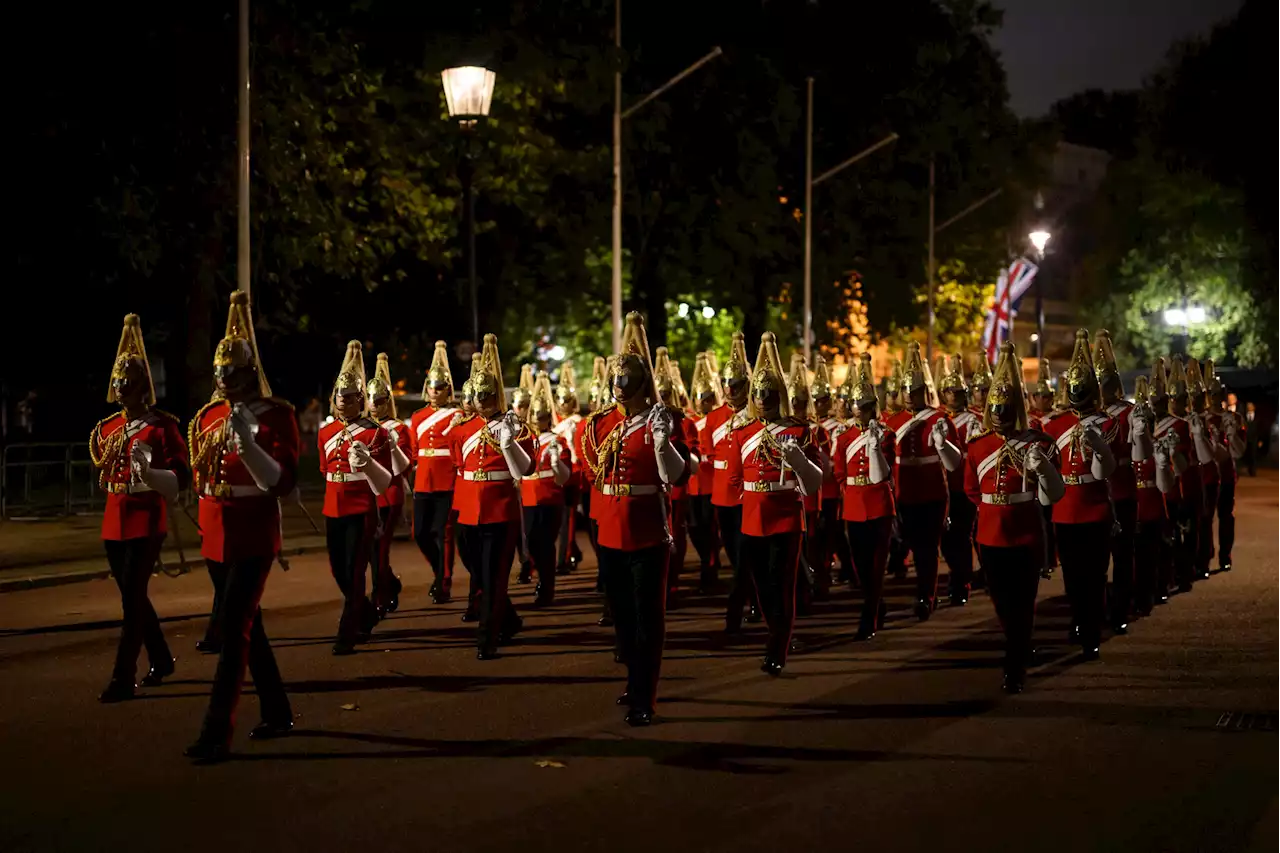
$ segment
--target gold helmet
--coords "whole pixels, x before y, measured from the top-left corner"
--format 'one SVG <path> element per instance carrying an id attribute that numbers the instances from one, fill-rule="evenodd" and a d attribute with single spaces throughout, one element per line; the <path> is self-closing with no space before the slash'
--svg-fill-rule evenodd
<path id="1" fill-rule="evenodd" d="M 692 392 L 696 402 L 708 396 L 712 397 L 715 406 L 719 406 L 723 401 L 721 389 L 711 366 L 709 354 L 704 352 L 697 355 L 694 372 L 691 379 L 692 385 Z"/>
<path id="2" fill-rule="evenodd" d="M 748 401 L 748 412 L 750 417 L 755 418 L 763 417 L 755 401 L 756 392 L 765 391 L 776 391 L 779 397 L 779 418 L 787 418 L 793 415 L 792 406 L 787 387 L 787 377 L 784 371 L 776 343 L 775 335 L 771 332 L 765 332 L 762 336 L 754 369 L 751 373 L 751 388 L 753 392 Z"/>
<path id="3" fill-rule="evenodd" d="M 939 381 L 939 392 L 952 391 L 962 393 L 966 393 L 968 389 L 965 380 L 963 370 L 963 357 L 957 353 L 949 358 L 939 357 L 942 364 L 941 377 Z"/>
<path id="4" fill-rule="evenodd" d="M 374 400 L 383 397 L 388 397 L 389 418 L 397 418 L 394 390 L 389 372 L 389 358 L 387 353 L 379 353 L 377 357 L 374 377 L 368 381 L 367 386 L 368 399 L 371 407 Z"/>
<path id="5" fill-rule="evenodd" d="M 561 366 L 555 393 L 555 397 L 558 407 L 571 407 L 576 414 L 578 407 L 578 402 L 575 371 L 571 362 L 565 361 Z"/>
<path id="6" fill-rule="evenodd" d="M 1068 384 L 1066 371 L 1060 371 L 1057 378 L 1057 383 L 1053 399 L 1052 407 L 1056 411 L 1064 411 L 1070 408 L 1070 404 L 1068 394 Z"/>
<path id="7" fill-rule="evenodd" d="M 1216 405 L 1222 403 L 1225 397 L 1225 389 L 1216 371 L 1216 366 L 1213 359 L 1206 359 L 1204 365 L 1204 381 L 1206 392 L 1210 401 Z"/>
<path id="8" fill-rule="evenodd" d="M 1177 398 L 1186 398 L 1189 394 L 1189 388 L 1184 363 L 1181 356 L 1175 355 L 1171 357 L 1171 367 L 1169 380 L 1170 390 L 1170 396 Z"/>
<path id="9" fill-rule="evenodd" d="M 904 408 L 902 397 L 906 388 L 904 365 L 901 359 L 895 358 L 892 363 L 889 375 L 885 378 L 884 383 L 885 407 L 890 411 L 897 411 Z"/>
<path id="10" fill-rule="evenodd" d="M 148 406 L 155 406 L 156 398 L 150 366 L 146 353 L 138 315 L 131 314 L 124 316 L 122 332 L 110 377 L 106 402 L 112 403 L 119 402 L 119 387 L 125 379 L 128 368 L 132 365 L 139 367 L 144 376 L 147 389 L 143 402 Z"/>
<path id="11" fill-rule="evenodd" d="M 707 350 L 705 353 L 711 373 L 719 380 L 720 368 L 718 358 L 714 350 Z"/>
<path id="12" fill-rule="evenodd" d="M 534 377 L 532 364 L 521 364 L 521 369 L 518 387 L 513 392 L 513 397 L 511 403 L 513 409 L 517 409 L 527 405 L 531 402 L 534 385 Z"/>
<path id="13" fill-rule="evenodd" d="M 938 353 L 934 359 L 934 363 L 931 374 L 936 390 L 940 394 L 943 389 L 942 382 L 949 370 L 948 363 L 948 357 L 943 353 Z"/>
<path id="14" fill-rule="evenodd" d="M 1152 415 L 1151 402 L 1151 395 L 1149 387 L 1149 379 L 1145 376 L 1138 376 L 1135 381 L 1134 397 L 1135 407 L 1140 416 L 1145 418 L 1149 423 Z"/>
<path id="15" fill-rule="evenodd" d="M 496 394 L 498 410 L 506 410 L 506 402 L 502 368 L 496 335 L 488 333 L 484 336 L 482 351 L 473 357 L 470 381 L 472 394 L 474 400 Z"/>
<path id="16" fill-rule="evenodd" d="M 1122 396 L 1124 392 L 1122 381 L 1114 353 L 1113 345 L 1109 331 L 1105 329 L 1101 329 L 1096 333 L 1094 345 L 1094 362 L 1098 381 L 1100 386 L 1114 382 Z"/>
<path id="17" fill-rule="evenodd" d="M 597 408 L 603 406 L 608 397 L 608 376 L 606 360 L 603 356 L 594 356 L 592 376 L 588 389 L 588 404 Z"/>
<path id="18" fill-rule="evenodd" d="M 336 404 L 338 397 L 357 392 L 364 397 L 364 409 L 367 410 L 368 398 L 366 391 L 366 375 L 361 341 L 352 340 L 348 343 L 340 371 L 335 380 L 331 394 L 331 405 L 333 414 L 337 414 Z"/>
<path id="19" fill-rule="evenodd" d="M 877 396 L 872 373 L 872 358 L 870 352 L 865 352 L 851 362 L 845 385 L 848 389 L 848 399 L 853 407 L 860 408 L 869 403 L 875 406 L 875 414 L 879 415 L 879 400 Z"/>
<path id="20" fill-rule="evenodd" d="M 679 364 L 675 359 L 671 359 L 670 362 L 672 380 L 680 402 L 680 406 L 687 410 L 691 407 L 691 403 L 687 387 L 686 387 Z"/>
<path id="21" fill-rule="evenodd" d="M 422 391 L 423 399 L 427 398 L 428 387 L 449 387 L 451 394 L 454 384 L 449 365 L 448 351 L 446 342 L 442 340 L 435 341 L 432 362 L 425 379 Z"/>
<path id="22" fill-rule="evenodd" d="M 664 398 L 671 407 L 678 408 L 679 404 L 678 394 L 672 372 L 668 349 L 664 346 L 658 346 L 654 352 L 653 368 L 654 372 L 654 383 L 659 395 L 660 400 Z"/>
<path id="23" fill-rule="evenodd" d="M 811 398 L 809 388 L 809 378 L 807 368 L 803 354 L 799 352 L 793 352 L 787 379 L 787 391 L 790 398 L 793 414 L 798 417 L 811 417 Z"/>
<path id="24" fill-rule="evenodd" d="M 529 418 L 531 423 L 535 423 L 537 418 L 543 415 L 553 416 L 555 405 L 548 374 L 544 371 L 538 371 L 531 394 Z"/>
<path id="25" fill-rule="evenodd" d="M 976 364 L 969 381 L 970 388 L 974 390 L 986 391 L 990 388 L 992 380 L 992 374 L 991 367 L 984 352 L 977 356 Z"/>
<path id="26" fill-rule="evenodd" d="M 1206 388 L 1198 362 L 1193 358 L 1187 358 L 1186 370 L 1187 385 L 1191 409 L 1195 411 L 1203 411 L 1206 407 Z"/>
<path id="27" fill-rule="evenodd" d="M 643 318 L 639 312 L 633 311 L 627 314 L 621 340 L 620 350 L 614 357 L 614 362 L 610 369 L 610 380 L 614 385 L 618 379 L 633 374 L 638 374 L 642 395 L 651 403 L 659 400 L 657 377 L 654 368 Z"/>
<path id="28" fill-rule="evenodd" d="M 257 373 L 259 395 L 265 398 L 271 396 L 271 389 L 262 367 L 252 319 L 249 295 L 242 291 L 235 291 L 231 295 L 226 331 L 215 349 L 214 370 L 249 368 Z"/>
<path id="29" fill-rule="evenodd" d="M 932 396 L 934 388 L 933 379 L 929 368 L 921 354 L 919 341 L 912 341 L 908 343 L 904 364 L 905 371 L 903 392 L 909 394 L 924 387 L 928 396 Z"/>
<path id="30" fill-rule="evenodd" d="M 1100 389 L 1096 372 L 1093 364 L 1088 330 L 1077 329 L 1073 354 L 1066 372 L 1067 390 L 1070 405 L 1078 411 L 1084 411 L 1101 406 Z"/>
<path id="31" fill-rule="evenodd" d="M 1169 390 L 1164 357 L 1158 357 L 1153 364 L 1152 372 L 1150 377 L 1149 400 L 1152 404 L 1165 400 L 1169 395 Z"/>
<path id="32" fill-rule="evenodd" d="M 739 331 L 733 334 L 729 359 L 720 375 L 726 385 L 732 381 L 750 380 L 752 372 L 747 360 L 744 335 Z"/>
<path id="33" fill-rule="evenodd" d="M 1052 397 L 1054 393 L 1053 382 L 1053 376 L 1049 361 L 1048 359 L 1040 358 L 1039 363 L 1037 377 L 1036 381 L 1028 388 L 1028 394 L 1031 396 L 1043 395 Z"/>
<path id="34" fill-rule="evenodd" d="M 825 358 L 818 353 L 815 357 L 814 375 L 810 390 L 811 399 L 815 401 L 830 398 L 832 393 L 829 370 Z"/>
<path id="35" fill-rule="evenodd" d="M 1008 340 L 1001 345 L 1000 353 L 992 379 L 983 418 L 983 427 L 986 431 L 995 429 L 997 420 L 993 412 L 994 406 L 1008 406 L 1013 408 L 1014 434 L 1025 432 L 1028 427 L 1028 418 L 1020 367 L 1013 343 Z"/>

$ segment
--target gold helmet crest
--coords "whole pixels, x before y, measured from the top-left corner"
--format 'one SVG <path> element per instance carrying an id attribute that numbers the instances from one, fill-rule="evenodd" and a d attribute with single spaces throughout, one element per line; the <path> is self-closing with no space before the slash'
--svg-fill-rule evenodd
<path id="1" fill-rule="evenodd" d="M 1073 354 L 1066 372 L 1069 397 L 1075 407 L 1097 407 L 1101 405 L 1100 389 L 1092 358 L 1088 331 L 1084 329 L 1077 329 Z"/>
<path id="2" fill-rule="evenodd" d="M 1015 434 L 1025 432 L 1028 427 L 1028 418 L 1020 367 L 1013 342 L 1006 341 L 1001 345 L 999 358 L 994 372 L 983 416 L 983 426 L 985 430 L 993 430 L 998 423 L 993 411 L 994 406 L 1007 406 L 1013 409 Z"/>
<path id="3" fill-rule="evenodd" d="M 128 368 L 132 365 L 137 365 L 144 374 L 147 390 L 144 401 L 147 406 L 154 406 L 156 402 L 154 384 L 142 334 L 138 314 L 129 314 L 124 317 L 122 332 L 111 372 L 106 402 L 113 403 L 120 402 L 117 390 L 117 382 L 125 378 Z"/>
<path id="4" fill-rule="evenodd" d="M 435 342 L 432 361 L 424 382 L 422 393 L 424 401 L 427 397 L 428 387 L 448 387 L 452 393 L 454 385 L 449 364 L 447 343 L 441 339 Z"/>
<path id="5" fill-rule="evenodd" d="M 708 396 L 712 397 L 715 406 L 719 406 L 723 402 L 721 390 L 714 371 L 711 365 L 711 357 L 709 353 L 704 352 L 697 355 L 693 374 L 691 378 L 692 392 L 696 402 Z"/>
<path id="6" fill-rule="evenodd" d="M 729 358 L 721 374 L 725 384 L 733 381 L 750 380 L 752 373 L 747 361 L 744 334 L 737 330 L 733 335 Z"/>
<path id="7" fill-rule="evenodd" d="M 1184 362 L 1181 356 L 1175 354 L 1171 359 L 1171 366 L 1169 379 L 1170 395 L 1175 398 L 1185 398 L 1190 394 Z"/>
<path id="8" fill-rule="evenodd" d="M 975 367 L 968 382 L 971 389 L 982 391 L 986 391 L 990 388 L 992 380 L 992 374 L 991 367 L 984 352 L 979 354 L 976 360 Z"/>
<path id="9" fill-rule="evenodd" d="M 957 353 L 948 358 L 940 357 L 942 364 L 941 377 L 939 381 L 939 392 L 952 391 L 962 393 L 966 393 L 968 389 L 965 381 L 963 369 L 963 357 Z"/>
<path id="10" fill-rule="evenodd" d="M 793 414 L 797 417 L 811 417 L 811 401 L 808 372 L 804 357 L 800 352 L 793 352 L 787 378 L 787 392 L 790 399 Z"/>
<path id="11" fill-rule="evenodd" d="M 1053 382 L 1053 375 L 1049 360 L 1042 357 L 1039 361 L 1036 381 L 1027 389 L 1030 396 L 1047 396 L 1052 397 L 1054 393 Z"/>
<path id="12" fill-rule="evenodd" d="M 1118 366 L 1115 358 L 1113 345 L 1109 331 L 1105 329 L 1101 329 L 1096 333 L 1094 345 L 1094 363 L 1099 386 L 1114 382 L 1123 396 L 1124 390 Z"/>
<path id="13" fill-rule="evenodd" d="M 366 374 L 363 356 L 363 347 L 359 340 L 351 340 L 347 345 L 342 364 L 334 383 L 331 395 L 331 405 L 334 415 L 338 414 L 336 404 L 339 397 L 347 394 L 358 393 L 364 396 L 364 407 L 367 411 L 368 397 L 366 390 Z"/>
<path id="14" fill-rule="evenodd" d="M 765 332 L 762 336 L 754 369 L 751 373 L 751 382 L 752 394 L 748 402 L 748 413 L 750 417 L 757 418 L 763 417 L 755 400 L 756 393 L 770 391 L 777 392 L 779 399 L 779 418 L 785 418 L 793 416 L 792 406 L 787 386 L 787 376 L 782 365 L 781 358 L 777 348 L 775 335 L 771 332 Z"/>
<path id="15" fill-rule="evenodd" d="M 810 390 L 811 399 L 815 401 L 830 398 L 832 394 L 829 370 L 825 358 L 818 353 L 815 357 L 814 375 Z"/>
<path id="16" fill-rule="evenodd" d="M 1152 371 L 1150 378 L 1149 397 L 1150 402 L 1154 403 L 1165 400 L 1169 395 L 1169 391 L 1165 359 L 1159 356 L 1153 364 Z"/>
<path id="17" fill-rule="evenodd" d="M 1186 365 L 1187 388 L 1192 410 L 1199 411 L 1206 407 L 1206 388 L 1198 362 L 1193 358 L 1188 358 Z"/>
<path id="18" fill-rule="evenodd" d="M 499 411 L 507 409 L 502 368 L 496 335 L 487 332 L 483 340 L 483 346 L 478 359 L 473 356 L 470 381 L 473 399 L 495 395 L 498 399 L 498 407 Z M 532 377 L 530 377 L 530 387 L 532 383 Z"/>
<path id="19" fill-rule="evenodd" d="M 532 364 L 522 364 L 518 386 L 513 392 L 511 404 L 513 408 L 520 408 L 530 404 L 534 388 L 534 376 Z"/>
<path id="20" fill-rule="evenodd" d="M 918 341 L 912 341 L 908 343 L 904 363 L 904 386 L 903 390 L 907 395 L 923 387 L 928 393 L 931 397 L 934 392 L 934 385 L 932 375 L 921 353 L 921 348 Z"/>
<path id="21" fill-rule="evenodd" d="M 578 407 L 578 399 L 576 385 L 576 377 L 572 362 L 566 360 L 561 366 L 555 393 L 556 404 L 560 407 L 571 407 L 576 414 Z"/>
<path id="22" fill-rule="evenodd" d="M 639 312 L 633 311 L 627 314 L 621 340 L 620 350 L 615 356 L 609 373 L 611 380 L 626 374 L 629 368 L 638 370 L 642 376 L 641 382 L 643 395 L 652 403 L 660 399 L 655 371 L 643 318 Z"/>
<path id="23" fill-rule="evenodd" d="M 872 369 L 872 357 L 869 352 L 865 352 L 851 362 L 845 384 L 848 390 L 847 397 L 854 407 L 860 408 L 868 404 L 874 404 L 877 416 L 879 412 L 879 400 L 876 392 Z"/>
<path id="24" fill-rule="evenodd" d="M 655 386 L 659 394 L 659 399 L 666 398 L 670 406 L 675 407 L 679 406 L 678 396 L 672 370 L 668 348 L 664 346 L 658 346 L 654 352 L 654 358 L 653 365 Z"/>
<path id="25" fill-rule="evenodd" d="M 252 319 L 250 297 L 244 291 L 236 291 L 231 294 L 227 324 L 224 336 L 215 347 L 214 368 L 253 368 L 257 373 L 259 393 L 263 398 L 271 396 L 271 389 L 262 367 Z"/>
<path id="26" fill-rule="evenodd" d="M 538 371 L 531 394 L 529 419 L 531 423 L 543 415 L 553 416 L 555 404 L 548 374 L 544 371 Z"/>
<path id="27" fill-rule="evenodd" d="M 397 418 L 394 390 L 389 369 L 389 357 L 387 353 L 379 353 L 376 360 L 374 377 L 368 381 L 367 386 L 368 399 L 370 404 L 376 399 L 384 396 L 388 398 L 389 414 L 391 418 Z"/>

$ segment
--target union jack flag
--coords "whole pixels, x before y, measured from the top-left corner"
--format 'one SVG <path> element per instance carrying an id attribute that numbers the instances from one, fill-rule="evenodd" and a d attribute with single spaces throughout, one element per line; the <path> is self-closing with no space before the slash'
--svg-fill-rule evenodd
<path id="1" fill-rule="evenodd" d="M 1007 270 L 1001 272 L 997 282 L 994 300 L 987 314 L 982 341 L 989 363 L 994 366 L 998 358 L 1000 346 L 1011 336 L 1013 319 L 1017 314 L 1021 298 L 1029 289 L 1038 269 L 1036 265 L 1025 259 L 1016 259 Z"/>

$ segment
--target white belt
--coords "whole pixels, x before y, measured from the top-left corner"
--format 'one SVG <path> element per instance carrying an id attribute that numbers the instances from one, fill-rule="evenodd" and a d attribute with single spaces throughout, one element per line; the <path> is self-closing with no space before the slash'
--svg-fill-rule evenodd
<path id="1" fill-rule="evenodd" d="M 204 496 L 213 497 L 243 497 L 266 496 L 266 492 L 254 485 L 246 485 L 206 484 L 202 492 Z"/>
<path id="2" fill-rule="evenodd" d="M 513 479 L 510 471 L 504 470 L 497 470 L 493 471 L 485 470 L 478 470 L 472 471 L 468 470 L 461 473 L 464 480 L 477 482 L 498 481 L 504 481 Z"/>
<path id="3" fill-rule="evenodd" d="M 657 494 L 659 491 L 659 487 L 654 485 L 605 484 L 598 489 L 604 496 L 644 496 Z"/>
<path id="4" fill-rule="evenodd" d="M 869 476 L 867 475 L 856 475 L 846 477 L 845 482 L 847 486 L 858 486 L 863 487 L 873 485 Z"/>
<path id="5" fill-rule="evenodd" d="M 1097 482 L 1097 479 L 1091 474 L 1068 475 L 1063 475 L 1062 478 L 1065 485 L 1083 485 Z"/>
<path id="6" fill-rule="evenodd" d="M 446 448 L 420 448 L 418 452 L 418 457 L 448 457 L 451 455 L 451 451 Z"/>
<path id="7" fill-rule="evenodd" d="M 368 475 L 358 472 L 331 472 L 326 474 L 326 478 L 328 482 L 340 483 L 366 481 Z"/>
<path id="8" fill-rule="evenodd" d="M 139 494 L 153 491 L 153 489 L 145 483 L 140 482 L 138 483 L 107 483 L 104 488 L 107 492 L 115 494 Z"/>
<path id="9" fill-rule="evenodd" d="M 1019 492 L 1010 494 L 990 494 L 986 493 L 982 494 L 982 503 L 992 505 L 1005 505 L 1027 503 L 1034 499 L 1036 495 L 1030 492 Z"/>
<path id="10" fill-rule="evenodd" d="M 717 470 L 723 470 L 727 468 L 727 460 L 713 460 L 713 468 Z"/>
<path id="11" fill-rule="evenodd" d="M 900 465 L 909 467 L 912 466 L 920 466 L 936 464 L 940 463 L 940 457 L 936 456 L 916 457 L 904 457 L 898 456 L 895 461 Z"/>
<path id="12" fill-rule="evenodd" d="M 551 470 L 540 470 L 521 478 L 524 480 L 537 480 L 551 478 L 555 477 L 555 472 Z"/>
<path id="13" fill-rule="evenodd" d="M 785 482 L 769 481 L 744 481 L 743 486 L 745 491 L 754 492 L 773 492 L 794 490 L 796 487 L 796 481 L 790 480 Z"/>

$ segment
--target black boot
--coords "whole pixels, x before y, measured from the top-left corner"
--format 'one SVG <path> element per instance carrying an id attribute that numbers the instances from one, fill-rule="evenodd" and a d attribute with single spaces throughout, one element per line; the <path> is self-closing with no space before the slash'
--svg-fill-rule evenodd
<path id="1" fill-rule="evenodd" d="M 172 675 L 175 671 L 175 661 L 171 659 L 168 661 L 152 665 L 147 675 L 142 679 L 141 684 L 148 687 L 158 686 L 162 683 L 163 679 Z"/>
<path id="2" fill-rule="evenodd" d="M 104 690 L 99 696 L 99 702 L 108 704 L 126 701 L 134 698 L 136 686 L 132 681 L 127 681 L 112 679 Z"/>

